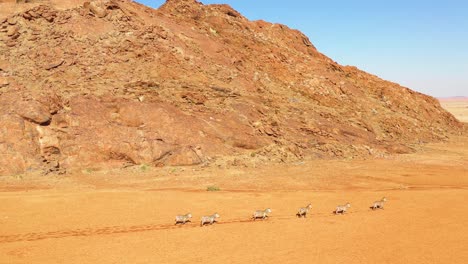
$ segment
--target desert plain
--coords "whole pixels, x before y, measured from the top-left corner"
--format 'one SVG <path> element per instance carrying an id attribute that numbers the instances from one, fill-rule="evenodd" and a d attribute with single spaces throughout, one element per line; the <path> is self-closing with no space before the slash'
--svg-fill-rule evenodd
<path id="1" fill-rule="evenodd" d="M 468 263 L 468 213 L 466 202 L 468 198 L 468 136 L 452 136 L 445 142 L 426 144 L 414 153 L 359 160 L 325 160 L 243 167 L 235 166 L 227 168 L 179 167 L 149 168 L 143 167 L 103 171 L 84 171 L 80 174 L 48 176 L 5 176 L 0 178 L 0 263 L 238 263 Z M 254 209 L 272 208 L 271 218 L 253 222 L 250 218 Z M 220 213 L 219 222 L 211 226 L 199 227 L 200 216 L 215 213 Z M 187 212 L 193 213 L 192 223 L 174 226 L 174 215 Z M 350 201 L 352 206 L 346 215 L 333 215 L 334 206 Z M 313 206 L 307 218 L 295 218 L 296 210 L 310 202 Z M 369 205 L 384 196 L 388 199 L 385 209 L 372 211 Z M 461 102 L 457 102 L 455 115 L 466 114 L 468 107 L 459 112 Z M 206 191 L 209 186 L 218 187 L 220 191 Z M 443 103 L 448 111 L 454 110 Z"/>
<path id="2" fill-rule="evenodd" d="M 318 51 L 306 35 L 285 25 L 271 23 L 261 20 L 251 21 L 228 5 L 205 5 L 195 0 L 168 0 L 157 10 L 129 0 L 38 0 L 22 1 L 0 0 L 0 264 L 75 263 L 123 264 L 128 263 L 403 263 L 468 263 L 468 135 L 467 131 L 468 101 L 462 98 L 436 99 L 382 79 L 352 66 L 343 66 Z M 200 217 L 217 212 L 220 216 L 218 223 L 200 228 Z M 255 209 L 272 209 L 269 219 L 254 221 L 250 218 Z M 192 212 L 192 222 L 174 226 L 174 216 Z M 297 209 L 311 203 L 312 208 L 306 218 L 296 218 Z M 386 209 L 370 210 L 372 202 L 387 197 Z M 344 215 L 333 215 L 333 209 L 348 202 L 352 205 Z"/>

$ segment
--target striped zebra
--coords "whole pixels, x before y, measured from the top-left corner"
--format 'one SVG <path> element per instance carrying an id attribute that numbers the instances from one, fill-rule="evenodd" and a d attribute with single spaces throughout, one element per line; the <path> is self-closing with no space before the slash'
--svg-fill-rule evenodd
<path id="1" fill-rule="evenodd" d="M 375 201 L 371 207 L 372 210 L 380 209 L 384 209 L 384 205 L 387 200 L 386 197 L 383 197 L 381 200 L 377 201 Z"/>
<path id="2" fill-rule="evenodd" d="M 308 212 L 312 207 L 312 206 L 313 205 L 309 204 L 305 207 L 299 208 L 298 213 L 297 211 L 296 216 L 300 218 L 303 217 L 305 218 Z"/>
<path id="3" fill-rule="evenodd" d="M 204 226 L 206 224 L 212 225 L 213 223 L 217 222 L 217 218 L 220 218 L 220 215 L 217 213 L 214 214 L 209 216 L 203 216 L 202 215 L 201 222 L 200 226 Z"/>
<path id="4" fill-rule="evenodd" d="M 265 219 L 269 216 L 267 215 L 272 212 L 270 208 L 268 208 L 264 210 L 257 210 L 254 212 L 252 217 L 254 221 L 258 218 Z"/>
<path id="5" fill-rule="evenodd" d="M 339 205 L 337 206 L 335 211 L 333 212 L 336 214 L 344 214 L 347 210 L 347 209 L 351 207 L 351 204 L 349 202 L 344 205 Z"/>
<path id="6" fill-rule="evenodd" d="M 188 213 L 184 215 L 177 215 L 175 218 L 175 225 L 180 224 L 185 224 L 187 222 L 191 222 L 192 214 L 190 213 Z"/>

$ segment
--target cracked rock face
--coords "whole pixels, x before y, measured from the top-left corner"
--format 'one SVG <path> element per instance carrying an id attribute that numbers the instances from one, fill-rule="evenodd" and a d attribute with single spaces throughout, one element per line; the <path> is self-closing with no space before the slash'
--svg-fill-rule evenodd
<path id="1" fill-rule="evenodd" d="M 444 140 L 447 136 L 462 132 L 462 125 L 441 107 L 435 99 L 381 79 L 350 66 L 341 66 L 319 52 L 305 35 L 284 25 L 248 20 L 228 5 L 204 5 L 195 0 L 167 1 L 158 11 L 130 1 L 118 0 L 80 1 L 51 1 L 31 1 L 23 4 L 3 3 L 0 12 L 0 123 L 0 175 L 30 172 L 59 173 L 78 171 L 89 168 L 96 169 L 116 168 L 142 164 L 157 166 L 189 166 L 193 165 L 240 166 L 269 162 L 287 162 L 310 159 L 381 157 L 391 153 L 408 153 L 416 143 Z"/>

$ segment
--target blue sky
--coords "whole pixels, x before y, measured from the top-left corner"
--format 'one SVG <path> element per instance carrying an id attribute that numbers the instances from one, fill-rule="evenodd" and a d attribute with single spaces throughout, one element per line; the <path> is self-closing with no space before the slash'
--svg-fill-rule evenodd
<path id="1" fill-rule="evenodd" d="M 459 96 L 468 96 L 468 1 L 456 0 L 405 0 L 380 1 L 376 0 L 337 0 L 333 1 L 295 0 L 283 1 L 261 0 L 249 1 L 235 0 L 201 0 L 203 4 L 227 3 L 251 20 L 263 19 L 270 22 L 281 23 L 304 32 L 321 52 L 343 65 L 354 65 L 364 70 L 413 89 L 436 97 Z M 157 8 L 166 1 L 158 0 L 139 0 L 138 2 Z"/>

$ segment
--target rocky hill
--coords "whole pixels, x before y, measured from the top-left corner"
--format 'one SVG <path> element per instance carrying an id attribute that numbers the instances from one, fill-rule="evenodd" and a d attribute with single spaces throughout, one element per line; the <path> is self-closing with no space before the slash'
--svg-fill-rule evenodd
<path id="1" fill-rule="evenodd" d="M 157 10 L 129 1 L 120 0 L 70 1 L 27 1 L 21 4 L 3 3 L 0 8 L 0 174 L 32 172 L 71 172 L 84 169 L 114 168 L 142 164 L 155 166 L 202 165 L 248 165 L 254 162 L 285 162 L 310 159 L 368 157 L 411 152 L 413 146 L 426 142 L 444 140 L 448 135 L 461 132 L 462 125 L 451 115 L 441 108 L 437 100 L 351 67 L 339 65 L 318 51 L 305 35 L 284 25 L 249 20 L 227 5 L 204 5 L 194 0 L 169 0 Z"/>

